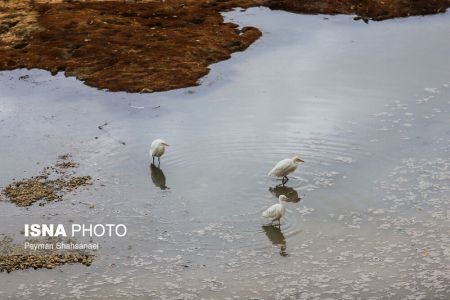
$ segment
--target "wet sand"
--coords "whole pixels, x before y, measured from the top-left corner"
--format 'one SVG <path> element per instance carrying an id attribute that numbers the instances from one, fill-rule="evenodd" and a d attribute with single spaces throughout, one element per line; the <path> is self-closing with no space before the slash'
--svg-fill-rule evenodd
<path id="1" fill-rule="evenodd" d="M 197 85 L 200 78 L 208 74 L 210 65 L 229 58 L 233 52 L 245 50 L 261 36 L 261 31 L 253 26 L 238 28 L 237 24 L 224 22 L 221 12 L 237 7 L 247 8 L 261 6 L 307 14 L 350 14 L 367 21 L 444 12 L 450 4 L 448 0 L 426 0 L 412 1 L 390 0 L 338 1 L 324 0 L 318 1 L 226 0 L 112 1 L 82 1 L 38 0 L 34 1 L 3 1 L 0 5 L 0 70 L 10 70 L 21 68 L 40 68 L 55 74 L 60 71 L 67 76 L 74 76 L 91 86 L 112 91 L 145 92 L 162 91 Z"/>

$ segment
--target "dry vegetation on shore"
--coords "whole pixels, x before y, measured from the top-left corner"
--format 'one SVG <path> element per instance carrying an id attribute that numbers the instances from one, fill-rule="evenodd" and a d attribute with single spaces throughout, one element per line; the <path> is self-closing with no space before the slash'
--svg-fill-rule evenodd
<path id="1" fill-rule="evenodd" d="M 255 27 L 238 28 L 235 24 L 225 23 L 220 12 L 237 7 L 265 6 L 299 13 L 352 14 L 366 21 L 444 12 L 450 4 L 450 0 L 342 0 L 304 0 L 176 0 L 110 1 L 34 0 L 26 1 L 4 0 L 0 4 L 0 70 L 9 70 L 20 68 L 40 68 L 53 72 L 64 71 L 67 76 L 75 76 L 90 86 L 115 91 L 144 92 L 161 91 L 197 85 L 198 79 L 208 73 L 210 64 L 227 59 L 234 52 L 244 50 L 262 35 Z"/>

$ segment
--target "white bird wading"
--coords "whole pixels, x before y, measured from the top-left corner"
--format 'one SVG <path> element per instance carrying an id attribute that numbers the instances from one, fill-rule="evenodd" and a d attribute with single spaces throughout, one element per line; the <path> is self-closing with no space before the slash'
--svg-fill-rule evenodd
<path id="1" fill-rule="evenodd" d="M 152 162 L 154 165 L 154 160 L 156 156 L 158 158 L 158 162 L 160 165 L 160 158 L 165 152 L 165 147 L 167 147 L 169 146 L 164 140 L 160 139 L 155 139 L 151 144 L 150 148 L 149 153 L 152 158 Z"/>
<path id="2" fill-rule="evenodd" d="M 281 160 L 275 166 L 268 174 L 270 176 L 282 177 L 282 184 L 284 185 L 290 179 L 286 176 L 295 171 L 300 163 L 304 162 L 303 160 L 296 156 L 293 157 L 293 158 Z"/>
<path id="3" fill-rule="evenodd" d="M 289 199 L 284 195 L 280 195 L 279 198 L 279 203 L 271 206 L 262 213 L 263 217 L 271 219 L 272 223 L 275 221 L 279 221 L 280 223 L 280 219 L 285 215 L 286 210 L 284 202 Z"/>

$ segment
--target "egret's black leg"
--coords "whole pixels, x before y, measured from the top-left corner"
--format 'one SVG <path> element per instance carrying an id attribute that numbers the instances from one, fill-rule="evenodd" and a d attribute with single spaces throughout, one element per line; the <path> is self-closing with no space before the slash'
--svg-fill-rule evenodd
<path id="1" fill-rule="evenodd" d="M 156 157 L 152 155 L 152 162 L 154 165 L 154 157 Z"/>
<path id="2" fill-rule="evenodd" d="M 279 178 L 276 179 L 281 181 L 281 183 L 277 185 L 276 186 L 276 187 L 283 186 L 283 182 L 284 178 L 279 179 Z"/>
<path id="3" fill-rule="evenodd" d="M 158 168 L 160 165 L 160 157 L 158 157 Z"/>
<path id="4" fill-rule="evenodd" d="M 282 184 L 285 185 L 288 181 L 289 180 L 287 176 L 284 176 L 282 180 Z"/>

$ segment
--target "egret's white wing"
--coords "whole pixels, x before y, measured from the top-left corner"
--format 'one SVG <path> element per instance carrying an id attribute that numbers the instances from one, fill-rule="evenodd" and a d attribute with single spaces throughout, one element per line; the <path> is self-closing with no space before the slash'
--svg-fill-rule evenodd
<path id="1" fill-rule="evenodd" d="M 157 146 L 155 142 L 155 141 L 151 143 L 153 144 L 151 144 L 149 152 L 150 156 L 153 156 Z"/>
<path id="2" fill-rule="evenodd" d="M 160 139 L 155 139 L 151 144 L 150 149 L 153 150 L 155 149 L 161 144 L 162 140 Z"/>
<path id="3" fill-rule="evenodd" d="M 155 152 L 160 145 L 162 141 L 161 139 L 157 139 L 153 141 L 150 147 L 150 151 L 149 152 L 151 156 L 155 155 L 156 154 Z"/>
<path id="4" fill-rule="evenodd" d="M 275 165 L 275 167 L 269 172 L 268 176 L 272 175 L 279 176 L 279 177 L 284 176 L 292 172 L 292 160 L 290 159 L 285 159 L 280 161 Z"/>
<path id="5" fill-rule="evenodd" d="M 262 215 L 264 217 L 272 219 L 277 218 L 278 218 L 280 213 L 281 207 L 281 205 L 279 204 L 274 204 L 263 212 Z"/>

